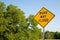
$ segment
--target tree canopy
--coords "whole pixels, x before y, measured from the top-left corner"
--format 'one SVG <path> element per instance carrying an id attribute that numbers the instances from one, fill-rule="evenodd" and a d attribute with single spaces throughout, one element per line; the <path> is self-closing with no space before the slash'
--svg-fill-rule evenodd
<path id="1" fill-rule="evenodd" d="M 41 38 L 42 34 L 41 29 L 40 30 L 37 26 L 37 23 L 35 22 L 33 18 L 34 18 L 34 15 L 31 15 L 27 18 L 25 17 L 25 13 L 20 9 L 18 7 L 11 4 L 6 7 L 6 5 L 2 2 L 0 2 L 0 40 L 39 40 L 37 39 Z"/>

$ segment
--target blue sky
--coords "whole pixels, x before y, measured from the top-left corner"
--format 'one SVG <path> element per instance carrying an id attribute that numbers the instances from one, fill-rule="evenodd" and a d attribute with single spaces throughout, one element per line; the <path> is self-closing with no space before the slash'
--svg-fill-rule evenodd
<path id="1" fill-rule="evenodd" d="M 54 14 L 55 14 L 55 16 L 48 24 L 45 28 L 45 30 L 54 31 L 54 32 L 59 31 L 60 33 L 60 0 L 0 0 L 0 1 L 5 3 L 7 5 L 12 4 L 19 7 L 19 8 L 25 12 L 25 16 L 27 17 L 31 14 L 37 15 L 35 14 L 43 7 L 45 7 L 46 8 Z M 40 25 L 37 27 L 41 27 L 42 28 Z"/>

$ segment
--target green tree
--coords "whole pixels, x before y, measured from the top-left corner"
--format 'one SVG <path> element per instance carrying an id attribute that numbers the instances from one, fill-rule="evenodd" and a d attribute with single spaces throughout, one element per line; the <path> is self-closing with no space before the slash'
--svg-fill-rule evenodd
<path id="1" fill-rule="evenodd" d="M 27 23 L 26 23 L 26 18 L 25 19 L 24 12 L 22 10 L 16 7 L 16 6 L 10 5 L 7 7 L 6 20 L 7 20 L 7 24 L 6 25 L 7 25 L 7 28 L 9 29 L 8 31 L 11 33 L 7 35 L 4 35 L 10 38 L 8 40 L 15 40 L 16 39 L 16 40 L 26 40 L 24 38 L 25 37 L 25 34 L 24 34 L 25 32 L 24 32 L 27 25 Z M 15 36 L 17 36 L 19 39 L 16 39 L 16 37 Z M 8 36 L 11 35 L 11 38 Z M 18 25 L 20 25 L 18 26 Z M 19 34 L 20 33 L 20 34 Z M 11 34 L 12 34 L 12 35 Z M 13 34 L 14 34 L 14 35 Z M 17 34 L 18 34 L 18 35 Z M 12 35 L 13 35 L 13 36 Z M 19 35 L 19 36 L 18 36 Z M 14 38 L 13 37 L 14 37 Z"/>
<path id="2" fill-rule="evenodd" d="M 4 2 L 0 2 L 0 13 L 4 12 L 5 10 L 5 6 Z"/>
<path id="3" fill-rule="evenodd" d="M 0 39 L 2 40 L 7 39 L 4 35 L 4 30 L 5 32 L 6 28 L 4 24 L 5 20 L 4 15 L 5 17 L 5 6 L 4 2 L 0 2 Z"/>
<path id="4" fill-rule="evenodd" d="M 54 32 L 54 38 L 56 39 L 60 39 L 60 32 Z"/>
<path id="5" fill-rule="evenodd" d="M 0 40 L 37 40 L 41 38 L 42 36 L 41 28 L 40 30 L 37 26 L 39 25 L 35 22 L 34 17 L 34 15 L 31 15 L 27 18 L 24 16 L 25 14 L 22 10 L 18 8 L 18 7 L 11 4 L 7 6 L 7 9 L 4 3 L 2 2 L 0 2 Z"/>
<path id="6" fill-rule="evenodd" d="M 45 34 L 45 39 L 53 39 L 54 37 L 54 33 L 52 32 L 46 31 Z"/>
<path id="7" fill-rule="evenodd" d="M 41 29 L 40 29 L 36 26 L 38 25 L 36 21 L 34 19 L 34 15 L 30 15 L 28 18 L 28 21 L 30 25 L 29 26 L 29 27 L 31 31 L 31 40 L 37 40 L 42 37 L 42 34 Z"/>

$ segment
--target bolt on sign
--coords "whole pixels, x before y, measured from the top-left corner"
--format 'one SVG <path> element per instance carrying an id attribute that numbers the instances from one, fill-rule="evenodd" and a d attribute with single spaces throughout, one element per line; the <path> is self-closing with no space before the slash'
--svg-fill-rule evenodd
<path id="1" fill-rule="evenodd" d="M 36 21 L 44 28 L 55 16 L 55 15 L 45 8 L 44 7 L 35 15 L 34 20 Z"/>

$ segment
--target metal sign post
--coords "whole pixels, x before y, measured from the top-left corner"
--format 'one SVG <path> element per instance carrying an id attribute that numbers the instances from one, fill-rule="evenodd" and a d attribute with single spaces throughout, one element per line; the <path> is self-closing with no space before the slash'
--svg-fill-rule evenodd
<path id="1" fill-rule="evenodd" d="M 45 28 L 43 28 L 43 40 L 45 40 Z"/>

